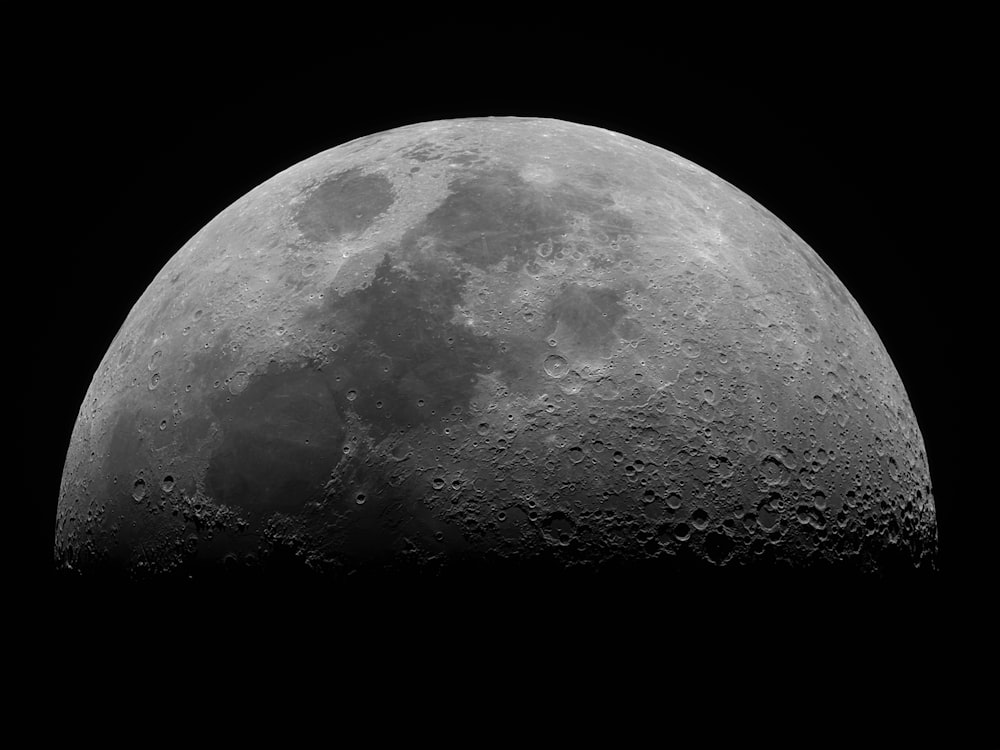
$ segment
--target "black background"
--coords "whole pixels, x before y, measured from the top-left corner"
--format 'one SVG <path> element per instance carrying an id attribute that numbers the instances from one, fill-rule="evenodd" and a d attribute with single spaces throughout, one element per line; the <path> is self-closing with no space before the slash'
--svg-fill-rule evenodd
<path id="1" fill-rule="evenodd" d="M 217 213 L 271 175 L 317 152 L 370 133 L 425 120 L 492 115 L 548 116 L 612 129 L 661 146 L 701 165 L 757 199 L 795 230 L 837 274 L 873 323 L 902 378 L 926 442 L 939 521 L 941 573 L 907 593 L 910 609 L 932 633 L 949 629 L 976 596 L 980 555 L 973 504 L 985 502 L 967 470 L 969 451 L 960 422 L 966 395 L 956 388 L 960 329 L 967 298 L 962 247 L 935 228 L 951 206 L 967 104 L 962 71 L 944 65 L 926 48 L 859 52 L 851 45 L 816 62 L 793 54 L 759 65 L 753 56 L 709 54 L 680 62 L 656 39 L 611 40 L 591 31 L 527 51 L 518 43 L 427 41 L 365 40 L 328 45 L 318 63 L 295 50 L 210 55 L 212 40 L 200 38 L 145 49 L 141 37 L 72 49 L 34 86 L 45 167 L 40 187 L 43 213 L 34 233 L 35 267 L 44 274 L 45 311 L 33 385 L 41 392 L 26 416 L 25 467 L 32 480 L 31 568 L 39 583 L 35 591 L 52 611 L 66 615 L 70 594 L 52 580 L 53 526 L 61 472 L 78 408 L 102 356 L 137 298 L 172 254 Z M 264 605 L 260 615 L 273 622 L 279 610 Z M 195 606 L 173 591 L 182 613 Z"/>

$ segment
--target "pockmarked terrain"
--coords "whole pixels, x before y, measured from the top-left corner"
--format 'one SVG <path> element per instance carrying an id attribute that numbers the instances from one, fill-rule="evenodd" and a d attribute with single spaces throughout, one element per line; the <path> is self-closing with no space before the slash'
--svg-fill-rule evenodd
<path id="1" fill-rule="evenodd" d="M 174 255 L 134 305 L 95 374 L 73 431 L 62 480 L 55 530 L 55 562 L 62 571 L 146 578 L 211 569 L 259 569 L 274 564 L 337 576 L 368 570 L 435 573 L 458 565 L 543 563 L 557 569 L 595 569 L 619 563 L 654 566 L 679 561 L 725 571 L 759 565 L 929 568 L 935 564 L 936 519 L 924 443 L 899 375 L 863 311 L 819 256 L 776 216 L 734 186 L 673 153 L 616 132 L 551 119 L 481 118 L 422 123 L 361 138 L 316 155 L 272 177 L 218 215 Z"/>

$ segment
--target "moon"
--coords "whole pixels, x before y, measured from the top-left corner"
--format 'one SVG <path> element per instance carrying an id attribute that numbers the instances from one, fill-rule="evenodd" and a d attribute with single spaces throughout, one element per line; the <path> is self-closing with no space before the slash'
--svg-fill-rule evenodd
<path id="1" fill-rule="evenodd" d="M 934 567 L 937 545 L 936 517 L 925 446 L 903 384 L 876 332 L 852 296 L 821 258 L 781 220 L 736 187 L 676 154 L 617 132 L 553 119 L 491 117 L 419 123 L 368 136 L 322 152 L 275 175 L 223 210 L 170 259 L 132 308 L 95 373 L 74 427 L 60 488 L 54 543 L 56 567 L 69 574 L 144 578 L 272 569 L 339 576 L 363 572 L 429 573 L 483 564 L 498 570 L 536 564 L 559 570 L 599 570 L 623 563 L 666 572 L 678 569 L 832 568 L 869 571 Z"/>

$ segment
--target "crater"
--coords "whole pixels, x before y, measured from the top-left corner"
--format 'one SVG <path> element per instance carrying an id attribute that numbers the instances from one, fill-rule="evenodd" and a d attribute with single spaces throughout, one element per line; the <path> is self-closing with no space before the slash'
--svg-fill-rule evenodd
<path id="1" fill-rule="evenodd" d="M 555 337 L 561 347 L 587 354 L 597 354 L 606 355 L 623 337 L 630 338 L 637 336 L 638 323 L 626 316 L 626 310 L 621 301 L 622 293 L 614 289 L 606 287 L 589 287 L 574 283 L 565 283 L 549 307 L 546 317 L 545 337 Z"/>

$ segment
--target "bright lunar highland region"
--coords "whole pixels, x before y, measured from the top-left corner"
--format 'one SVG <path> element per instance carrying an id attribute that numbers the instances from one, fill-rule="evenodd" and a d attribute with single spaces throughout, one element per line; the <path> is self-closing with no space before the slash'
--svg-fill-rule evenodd
<path id="1" fill-rule="evenodd" d="M 903 384 L 879 337 L 853 297 L 819 256 L 783 222 L 739 189 L 682 157 L 624 134 L 553 119 L 490 117 L 420 123 L 360 138 L 304 160 L 259 185 L 216 216 L 172 257 L 134 305 L 92 378 L 72 433 L 56 513 L 54 556 L 60 572 L 141 579 L 269 568 L 337 576 L 364 572 L 437 574 L 458 568 L 604 570 L 623 565 L 670 571 L 779 569 L 926 570 L 936 567 L 937 525 L 925 446 Z"/>

